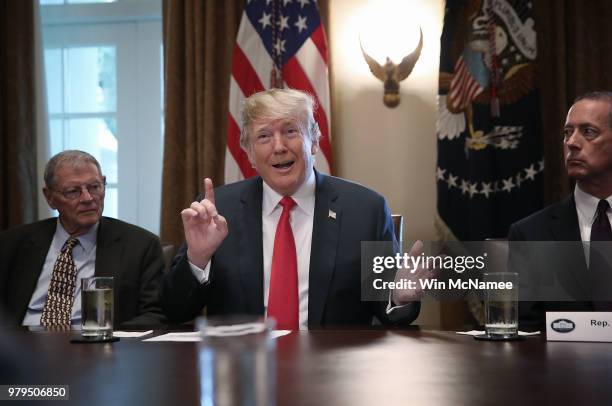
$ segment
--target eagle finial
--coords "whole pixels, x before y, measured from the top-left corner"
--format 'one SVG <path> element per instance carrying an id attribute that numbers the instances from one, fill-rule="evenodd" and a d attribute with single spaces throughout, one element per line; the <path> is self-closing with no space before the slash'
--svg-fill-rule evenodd
<path id="1" fill-rule="evenodd" d="M 400 103 L 399 86 L 399 82 L 407 78 L 412 71 L 416 63 L 420 56 L 423 44 L 423 37 L 422 30 L 420 27 L 420 37 L 419 42 L 414 51 L 404 57 L 400 63 L 396 65 L 388 56 L 384 65 L 380 65 L 376 60 L 366 53 L 360 40 L 360 44 L 363 55 L 373 75 L 384 83 L 384 92 L 383 101 L 386 106 L 391 107 L 395 107 Z"/>

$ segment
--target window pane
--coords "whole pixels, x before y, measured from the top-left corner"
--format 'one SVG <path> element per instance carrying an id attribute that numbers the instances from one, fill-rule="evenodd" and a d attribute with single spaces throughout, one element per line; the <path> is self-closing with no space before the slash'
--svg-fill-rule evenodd
<path id="1" fill-rule="evenodd" d="M 115 0 L 68 0 L 67 2 L 71 4 L 94 3 L 111 3 L 117 1 Z"/>
<path id="2" fill-rule="evenodd" d="M 44 54 L 44 62 L 46 78 L 46 84 L 49 113 L 53 114 L 62 112 L 62 78 L 61 74 L 62 70 L 61 51 L 58 47 L 57 49 L 45 49 Z"/>
<path id="3" fill-rule="evenodd" d="M 160 108 L 161 112 L 160 119 L 160 145 L 164 146 L 164 134 L 165 126 L 164 128 L 165 114 L 165 109 L 164 111 L 165 103 L 164 75 L 164 61 L 163 42 L 160 46 L 160 96 L 161 94 L 160 103 Z M 163 148 L 161 148 L 162 153 L 160 159 L 163 160 Z"/>
<path id="4" fill-rule="evenodd" d="M 116 52 L 115 47 L 87 47 L 85 48 L 68 48 L 64 50 L 64 74 L 66 98 L 66 112 L 73 113 L 112 112 L 116 111 Z"/>
<path id="5" fill-rule="evenodd" d="M 52 5 L 63 4 L 63 0 L 40 0 L 40 4 L 43 5 Z"/>
<path id="6" fill-rule="evenodd" d="M 63 120 L 59 119 L 51 119 L 49 128 L 50 130 L 50 146 L 51 156 L 52 156 L 64 150 L 63 124 Z"/>
<path id="7" fill-rule="evenodd" d="M 117 152 L 116 119 L 90 118 L 84 119 L 67 119 L 65 142 L 63 149 L 77 149 L 85 151 L 91 154 L 99 161 L 103 173 L 107 178 L 107 183 L 118 183 Z"/>
<path id="8" fill-rule="evenodd" d="M 105 194 L 103 215 L 109 217 L 118 218 L 118 191 L 116 187 L 107 187 Z"/>

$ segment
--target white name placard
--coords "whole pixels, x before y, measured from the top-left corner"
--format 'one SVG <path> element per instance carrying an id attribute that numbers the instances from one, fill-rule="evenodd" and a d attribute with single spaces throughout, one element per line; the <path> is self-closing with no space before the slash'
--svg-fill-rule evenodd
<path id="1" fill-rule="evenodd" d="M 575 341 L 598 342 L 612 342 L 612 312 L 546 312 L 546 332 L 548 341 Z"/>

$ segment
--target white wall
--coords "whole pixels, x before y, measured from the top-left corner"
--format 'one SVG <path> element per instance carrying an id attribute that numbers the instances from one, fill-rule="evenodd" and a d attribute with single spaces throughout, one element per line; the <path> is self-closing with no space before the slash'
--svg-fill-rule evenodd
<path id="1" fill-rule="evenodd" d="M 436 187 L 435 178 L 436 156 L 436 98 L 438 83 L 440 37 L 443 20 L 443 0 L 332 0 L 330 4 L 330 41 L 333 118 L 332 116 L 332 141 L 334 152 L 334 171 L 336 175 L 361 183 L 377 191 L 386 197 L 393 212 L 403 214 L 405 223 L 404 239 L 435 240 L 434 221 L 436 210 Z M 418 25 L 422 26 L 424 42 L 421 56 L 412 73 L 400 86 L 401 104 L 395 108 L 388 108 L 382 104 L 383 84 L 371 74 L 361 54 L 358 35 L 367 36 L 389 27 L 412 28 L 413 36 L 405 35 L 408 52 L 415 47 L 418 39 Z M 426 303 L 423 307 L 418 323 L 436 325 L 439 321 L 439 303 Z M 389 36 L 389 41 L 400 40 L 404 35 Z M 389 20 L 398 16 L 402 21 L 398 23 Z M 387 15 L 384 19 L 375 17 L 379 14 Z"/>

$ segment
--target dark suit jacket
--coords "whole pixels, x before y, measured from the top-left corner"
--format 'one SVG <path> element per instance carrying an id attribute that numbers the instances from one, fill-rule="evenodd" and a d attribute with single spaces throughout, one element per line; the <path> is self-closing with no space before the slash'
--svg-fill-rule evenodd
<path id="1" fill-rule="evenodd" d="M 161 248 L 158 238 L 151 233 L 138 227 L 112 218 L 102 217 L 99 224 L 96 249 L 95 276 L 114 276 L 114 326 L 144 326 L 162 324 L 164 320 L 158 300 L 158 288 L 164 265 Z M 11 324 L 21 325 L 39 277 L 55 231 L 57 222 L 56 217 L 11 229 L 0 233 L 0 303 L 10 319 Z"/>
<path id="2" fill-rule="evenodd" d="M 552 244 L 533 244 L 533 249 L 525 256 L 529 259 L 523 261 L 518 271 L 522 273 L 521 280 L 530 293 L 531 298 L 543 294 L 543 286 L 558 286 L 552 292 L 564 293 L 568 300 L 546 300 L 521 302 L 519 309 L 520 322 L 526 328 L 543 326 L 546 311 L 586 311 L 601 310 L 600 306 L 607 306 L 602 303 L 594 303 L 589 300 L 592 290 L 582 243 L 572 244 L 568 243 Z M 581 241 L 578 218 L 573 194 L 560 202 L 553 204 L 534 214 L 517 222 L 510 227 L 509 241 Z M 523 245 L 520 249 L 524 251 L 527 246 Z M 513 247 L 511 242 L 511 263 Z"/>
<path id="3" fill-rule="evenodd" d="M 394 236 L 390 213 L 383 197 L 364 187 L 347 181 L 316 173 L 315 204 L 309 277 L 308 328 L 368 325 L 375 314 L 384 322 L 390 322 L 383 311 L 386 303 L 361 301 L 361 241 L 394 241 Z M 220 187 L 215 190 L 216 208 L 227 219 L 229 233 L 212 258 L 209 284 L 200 284 L 193 275 L 187 260 L 185 244 L 179 251 L 173 262 L 172 270 L 164 277 L 161 290 L 162 305 L 169 319 L 180 322 L 192 319 L 206 306 L 208 315 L 227 314 L 264 314 L 263 291 L 262 202 L 263 185 L 260 176 L 248 180 Z M 411 323 L 418 315 L 421 303 L 414 303 L 401 310 L 401 323 Z M 336 213 L 336 218 L 329 217 L 330 210 Z"/>

